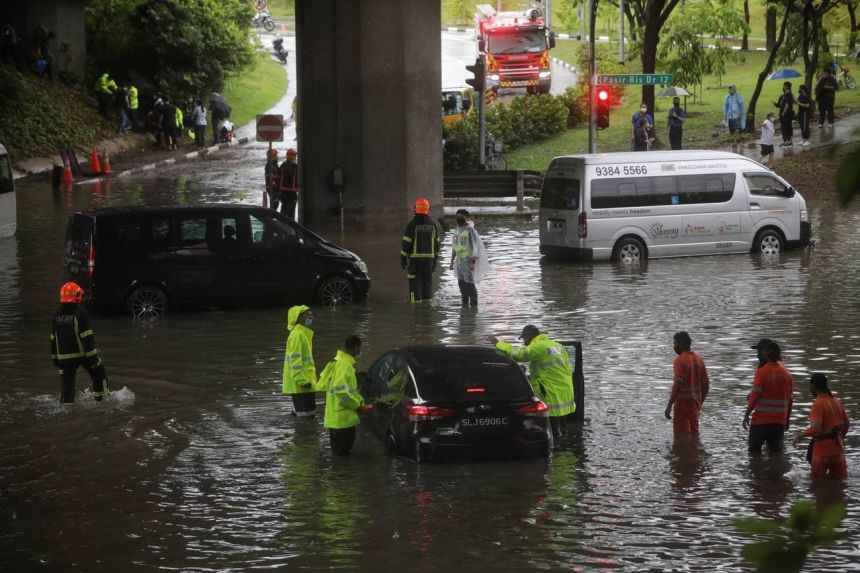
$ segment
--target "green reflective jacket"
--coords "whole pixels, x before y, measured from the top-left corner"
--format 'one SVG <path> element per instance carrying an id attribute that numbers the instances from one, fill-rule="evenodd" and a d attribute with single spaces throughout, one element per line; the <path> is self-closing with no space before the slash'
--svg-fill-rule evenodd
<path id="1" fill-rule="evenodd" d="M 108 73 L 103 73 L 97 80 L 96 90 L 111 95 L 117 87 L 115 81 L 111 79 Z"/>
<path id="2" fill-rule="evenodd" d="M 544 334 L 539 334 L 525 347 L 515 347 L 509 343 L 502 341 L 497 342 L 496 348 L 507 355 L 520 362 L 529 362 L 529 370 L 531 383 L 538 397 L 547 404 L 550 417 L 561 417 L 572 413 L 576 410 L 572 378 L 572 368 L 567 350 L 564 346 L 550 339 Z"/>
<path id="3" fill-rule="evenodd" d="M 317 377 L 313 357 L 313 331 L 303 325 L 297 323 L 300 315 L 310 308 L 300 304 L 290 308 L 288 312 L 288 329 L 289 333 L 286 346 L 283 374 L 282 392 L 286 394 L 292 394 L 313 392 Z"/>
<path id="4" fill-rule="evenodd" d="M 138 90 L 135 86 L 131 86 L 128 90 L 128 94 L 129 108 L 131 110 L 137 110 L 139 107 Z"/>
<path id="5" fill-rule="evenodd" d="M 358 410 L 365 401 L 357 389 L 357 381 L 355 371 L 355 358 L 348 353 L 338 350 L 335 359 L 328 363 L 322 372 L 319 381 L 315 386 L 316 390 L 326 392 L 326 398 L 324 424 L 325 428 L 338 429 L 349 428 L 360 424 Z"/>

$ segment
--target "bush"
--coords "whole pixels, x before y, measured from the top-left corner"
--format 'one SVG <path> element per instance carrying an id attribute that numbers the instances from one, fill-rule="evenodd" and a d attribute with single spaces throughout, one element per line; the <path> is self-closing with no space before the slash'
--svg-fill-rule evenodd
<path id="1" fill-rule="evenodd" d="M 514 149 L 521 146 L 550 138 L 564 131 L 568 124 L 569 111 L 564 96 L 540 95 L 515 98 L 508 107 L 501 103 L 493 103 L 486 108 L 486 131 L 488 135 L 502 141 L 506 149 Z M 464 120 L 445 130 L 444 135 L 447 142 L 443 155 L 444 169 L 461 170 L 475 169 L 478 161 L 478 113 L 473 113 Z"/>

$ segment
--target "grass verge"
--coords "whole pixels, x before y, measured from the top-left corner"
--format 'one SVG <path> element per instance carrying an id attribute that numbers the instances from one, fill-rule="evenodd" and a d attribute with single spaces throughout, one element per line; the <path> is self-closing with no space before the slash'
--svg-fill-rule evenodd
<path id="1" fill-rule="evenodd" d="M 287 89 L 288 81 L 283 65 L 272 59 L 267 52 L 257 52 L 254 68 L 248 70 L 228 81 L 224 89 L 223 94 L 231 104 L 233 112 L 231 119 L 237 127 L 242 126 L 273 106 L 282 98 Z"/>

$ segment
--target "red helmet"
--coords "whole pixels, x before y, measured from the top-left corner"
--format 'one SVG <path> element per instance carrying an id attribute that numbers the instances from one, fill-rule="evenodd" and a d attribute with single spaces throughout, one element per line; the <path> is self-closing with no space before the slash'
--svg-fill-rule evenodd
<path id="1" fill-rule="evenodd" d="M 77 283 L 69 281 L 60 288 L 60 303 L 81 303 L 83 298 L 84 291 Z"/>
<path id="2" fill-rule="evenodd" d="M 296 158 L 297 156 L 297 150 L 294 148 L 291 148 L 287 149 L 286 154 L 287 158 Z"/>
<path id="3" fill-rule="evenodd" d="M 272 148 L 272 149 L 267 150 L 267 159 L 269 160 L 273 160 L 277 159 L 278 155 L 278 153 L 276 149 Z"/>
<path id="4" fill-rule="evenodd" d="M 430 205 L 427 199 L 422 197 L 416 200 L 414 206 L 414 210 L 416 214 L 423 214 L 427 215 L 430 211 Z"/>

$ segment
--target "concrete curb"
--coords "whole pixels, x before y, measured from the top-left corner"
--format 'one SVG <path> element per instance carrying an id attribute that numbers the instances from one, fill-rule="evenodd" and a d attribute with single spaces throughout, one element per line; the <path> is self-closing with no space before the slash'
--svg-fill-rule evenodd
<path id="1" fill-rule="evenodd" d="M 110 178 L 121 178 L 140 173 L 175 164 L 180 161 L 199 158 L 233 146 L 244 145 L 250 141 L 249 136 L 235 139 L 229 143 L 222 143 L 200 150 L 185 154 L 181 157 L 168 158 L 112 174 L 93 177 L 89 177 L 80 180 L 81 184 L 95 181 L 99 181 Z M 36 174 L 31 172 L 29 175 Z"/>
<path id="2" fill-rule="evenodd" d="M 558 58 L 554 57 L 552 57 L 553 62 L 558 65 L 570 71 L 575 72 L 576 72 L 576 67 Z"/>
<path id="3" fill-rule="evenodd" d="M 461 33 L 467 33 L 473 31 L 471 30 L 473 29 L 469 28 L 446 27 L 441 30 L 443 31 Z"/>

